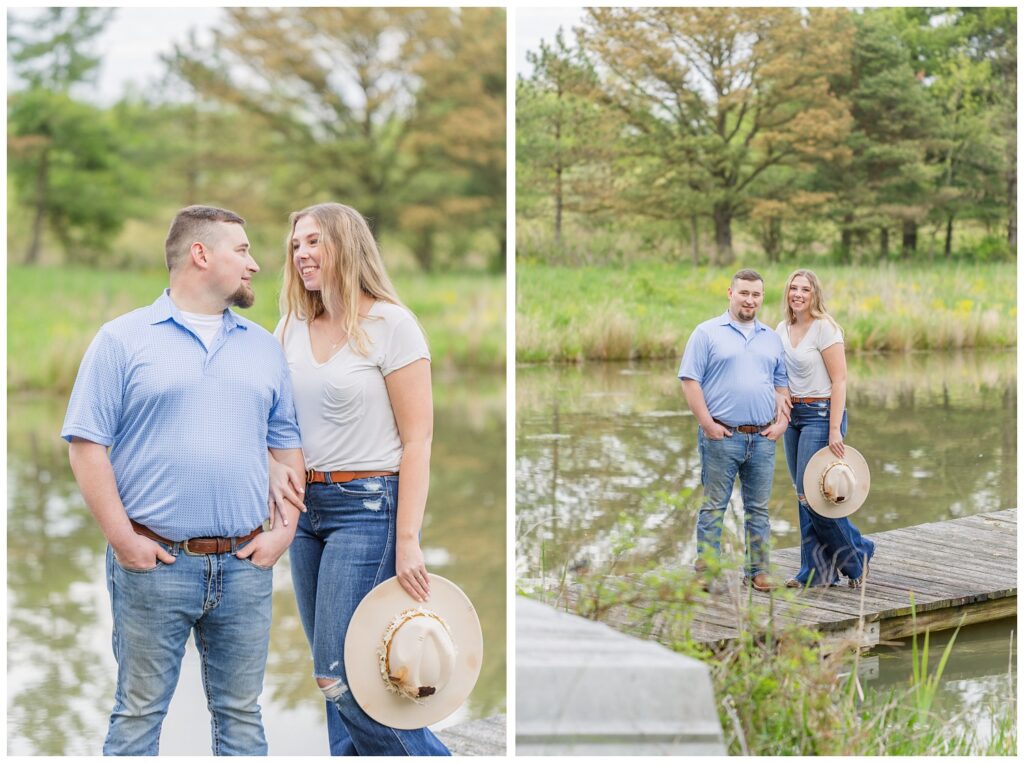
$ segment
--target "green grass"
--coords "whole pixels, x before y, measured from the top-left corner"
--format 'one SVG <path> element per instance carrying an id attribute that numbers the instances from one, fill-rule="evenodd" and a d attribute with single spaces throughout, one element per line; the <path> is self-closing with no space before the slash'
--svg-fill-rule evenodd
<path id="1" fill-rule="evenodd" d="M 116 316 L 153 302 L 167 284 L 167 272 L 103 271 L 72 267 L 38 267 L 11 266 L 8 270 L 8 391 L 38 390 L 67 392 L 73 383 L 81 358 L 100 325 Z M 486 274 L 446 274 L 429 277 L 406 275 L 395 278 L 399 294 L 424 325 L 435 365 L 501 369 L 505 361 L 505 278 Z M 263 273 L 256 280 L 257 304 L 242 313 L 272 331 L 278 320 L 277 300 L 280 284 L 277 274 Z"/>
<path id="2" fill-rule="evenodd" d="M 579 268 L 560 267 L 519 260 L 517 270 L 516 360 L 522 362 L 609 360 L 679 357 L 694 326 L 725 311 L 731 276 L 742 264 L 727 269 L 652 262 Z M 827 305 L 845 331 L 849 351 L 894 351 L 1011 347 L 1016 345 L 1016 268 L 1014 264 L 965 264 L 921 266 L 842 267 L 815 265 L 814 269 L 825 287 Z M 758 317 L 774 329 L 782 316 L 781 293 L 792 265 L 757 266 L 765 279 L 766 301 Z"/>

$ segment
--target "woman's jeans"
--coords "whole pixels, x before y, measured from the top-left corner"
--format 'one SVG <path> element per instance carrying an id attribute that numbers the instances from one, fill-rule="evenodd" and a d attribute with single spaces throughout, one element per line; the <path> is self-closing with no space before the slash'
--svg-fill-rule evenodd
<path id="1" fill-rule="evenodd" d="M 745 569 L 748 577 L 768 572 L 770 533 L 768 506 L 774 471 L 776 442 L 756 433 L 747 435 L 734 430 L 731 436 L 717 440 L 709 439 L 698 426 L 698 447 L 701 459 L 701 480 L 704 490 L 704 499 L 698 515 L 697 532 L 698 553 L 701 560 L 711 555 L 717 558 L 720 552 L 720 541 L 725 510 L 728 506 L 736 478 L 739 477 L 743 502 L 745 533 Z"/>
<path id="2" fill-rule="evenodd" d="M 874 554 L 874 543 L 863 536 L 848 518 L 832 519 L 819 516 L 809 506 L 804 497 L 803 483 L 806 466 L 812 456 L 820 449 L 827 446 L 830 422 L 830 402 L 823 401 L 811 403 L 793 403 L 790 425 L 784 435 L 786 459 L 798 498 L 798 506 L 801 541 L 801 566 L 795 578 L 801 585 L 837 585 L 840 572 L 854 581 L 862 576 L 865 555 L 869 560 Z M 844 438 L 847 430 L 847 416 L 845 410 L 840 428 Z"/>
<path id="3" fill-rule="evenodd" d="M 115 702 L 103 751 L 105 755 L 158 755 L 161 726 L 177 684 L 186 643 L 192 631 L 199 654 L 203 684 L 211 716 L 212 751 L 216 755 L 267 755 L 267 748 L 258 701 L 262 688 L 270 638 L 273 571 L 228 553 L 193 556 L 183 552 L 181 543 L 161 545 L 177 559 L 172 565 L 158 562 L 152 570 L 136 571 L 123 568 L 108 545 L 106 560 L 106 574 L 113 615 L 113 649 L 118 668 Z"/>
<path id="4" fill-rule="evenodd" d="M 450 755 L 448 749 L 427 729 L 399 730 L 381 724 L 367 716 L 348 689 L 343 652 L 345 637 L 354 610 L 372 588 L 394 575 L 398 476 L 363 478 L 345 483 L 315 483 L 307 485 L 305 497 L 307 512 L 300 516 L 296 536 L 290 548 L 291 571 L 301 620 L 313 653 L 314 677 L 334 681 L 322 690 L 327 700 L 329 744 L 332 755 Z"/>

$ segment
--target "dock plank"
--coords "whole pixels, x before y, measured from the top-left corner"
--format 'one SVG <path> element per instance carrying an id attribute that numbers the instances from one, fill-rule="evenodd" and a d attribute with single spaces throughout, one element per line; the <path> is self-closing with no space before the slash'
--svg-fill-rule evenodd
<path id="1" fill-rule="evenodd" d="M 872 534 L 877 547 L 862 600 L 861 591 L 843 586 L 803 591 L 793 605 L 761 593 L 744 590 L 738 597 L 732 585 L 720 597 L 713 597 L 695 613 L 693 631 L 697 639 L 702 641 L 701 628 L 713 641 L 724 641 L 731 625 L 733 638 L 737 637 L 735 608 L 753 606 L 764 609 L 760 622 L 766 622 L 770 602 L 777 622 L 798 621 L 825 631 L 837 631 L 856 626 L 862 614 L 866 622 L 880 622 L 882 637 L 905 637 L 915 630 L 951 628 L 963 619 L 968 622 L 981 622 L 1016 613 L 1016 508 Z M 799 566 L 799 548 L 788 548 L 772 553 L 780 581 L 791 576 Z M 915 625 L 911 617 L 911 592 L 917 616 Z"/>

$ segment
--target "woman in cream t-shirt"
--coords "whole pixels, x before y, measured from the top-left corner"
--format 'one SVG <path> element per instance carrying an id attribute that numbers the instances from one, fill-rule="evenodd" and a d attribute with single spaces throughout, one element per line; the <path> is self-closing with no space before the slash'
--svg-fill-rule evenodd
<path id="1" fill-rule="evenodd" d="M 826 446 L 838 457 L 843 457 L 847 420 L 845 406 L 847 373 L 842 331 L 825 309 L 820 281 L 811 270 L 797 270 L 789 276 L 783 295 L 785 319 L 776 329 L 783 343 L 790 392 L 793 403 L 790 424 L 784 436 L 787 463 L 797 493 L 801 546 L 801 567 L 795 577 L 786 582 L 789 587 L 838 585 L 840 572 L 847 576 L 852 587 L 858 587 L 863 582 L 865 554 L 869 560 L 874 554 L 874 543 L 863 536 L 848 518 L 832 519 L 819 516 L 809 506 L 802 491 L 805 468 L 814 453 Z"/>
<path id="2" fill-rule="evenodd" d="M 348 689 L 343 651 L 347 629 L 355 608 L 373 587 L 394 575 L 413 598 L 422 603 L 429 597 L 429 581 L 419 541 L 428 490 L 430 450 L 433 424 L 430 361 L 426 340 L 414 316 L 400 301 L 388 277 L 376 243 L 365 219 L 351 207 L 328 202 L 291 214 L 282 302 L 284 315 L 276 330 L 289 364 L 307 474 L 304 506 L 290 551 L 291 570 L 300 616 L 313 653 L 314 677 L 326 700 L 331 755 L 449 755 L 447 748 L 427 729 L 396 729 L 379 724 L 363 711 Z M 281 466 L 272 464 L 272 492 L 285 481 Z"/>

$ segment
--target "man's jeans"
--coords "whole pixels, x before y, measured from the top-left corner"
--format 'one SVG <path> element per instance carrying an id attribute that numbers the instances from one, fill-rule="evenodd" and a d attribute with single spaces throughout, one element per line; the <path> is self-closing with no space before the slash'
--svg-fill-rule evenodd
<path id="1" fill-rule="evenodd" d="M 874 543 L 863 536 L 848 518 L 834 519 L 822 517 L 814 512 L 804 498 L 803 484 L 806 465 L 815 452 L 828 445 L 830 414 L 830 403 L 825 401 L 810 403 L 794 403 L 789 427 L 784 437 L 787 464 L 796 489 L 801 539 L 801 566 L 795 578 L 801 585 L 833 585 L 838 583 L 840 571 L 854 581 L 862 577 L 864 556 L 870 559 L 874 553 Z M 840 428 L 844 438 L 847 430 L 847 418 L 845 410 Z"/>
<path id="2" fill-rule="evenodd" d="M 711 440 L 698 426 L 698 446 L 701 459 L 701 479 L 704 490 L 704 498 L 698 517 L 697 532 L 698 554 L 702 560 L 710 555 L 717 558 L 720 553 L 720 542 L 725 511 L 728 506 L 735 480 L 739 476 L 745 519 L 745 570 L 749 578 L 768 570 L 770 534 L 768 506 L 774 471 L 776 443 L 759 434 L 744 434 L 736 431 L 720 440 Z"/>
<path id="3" fill-rule="evenodd" d="M 118 668 L 115 702 L 103 751 L 105 755 L 158 755 L 160 729 L 177 682 L 188 636 L 192 631 L 200 657 L 203 682 L 211 717 L 212 751 L 215 755 L 267 755 L 267 747 L 258 703 L 267 659 L 271 623 L 272 571 L 230 554 L 191 556 L 184 553 L 179 543 L 163 547 L 177 558 L 173 565 L 160 562 L 150 571 L 133 571 L 122 568 L 108 545 L 105 572 L 113 613 L 113 649 Z"/>
<path id="4" fill-rule="evenodd" d="M 380 724 L 364 712 L 348 689 L 344 661 L 344 640 L 354 609 L 374 586 L 395 575 L 395 531 L 398 477 L 391 476 L 359 479 L 344 483 L 314 483 L 307 485 L 305 497 L 307 512 L 301 515 L 295 538 L 290 548 L 291 569 L 300 617 L 312 650 L 315 677 L 334 681 L 322 690 L 327 698 L 328 733 L 331 755 L 450 755 L 446 747 L 427 729 L 399 730 Z"/>

